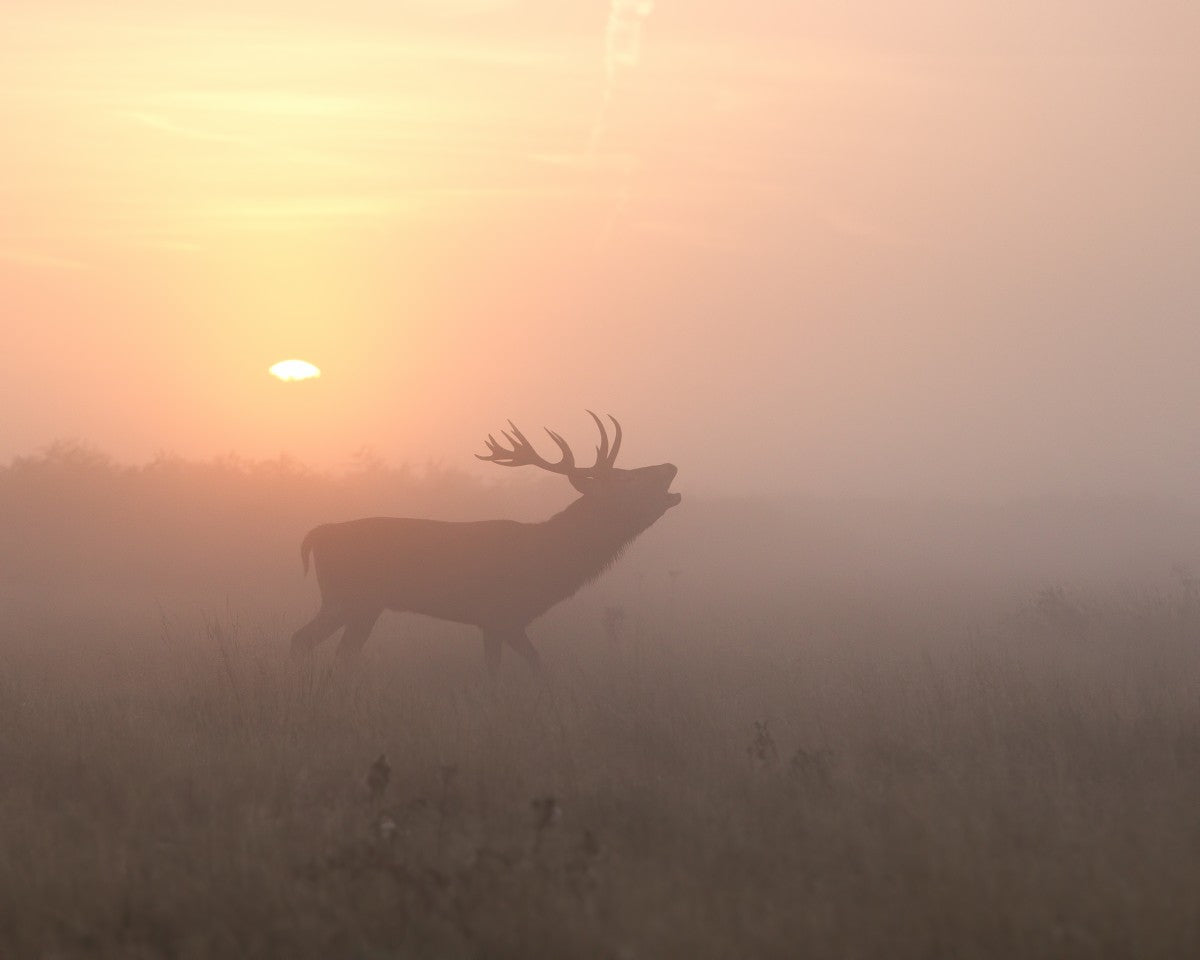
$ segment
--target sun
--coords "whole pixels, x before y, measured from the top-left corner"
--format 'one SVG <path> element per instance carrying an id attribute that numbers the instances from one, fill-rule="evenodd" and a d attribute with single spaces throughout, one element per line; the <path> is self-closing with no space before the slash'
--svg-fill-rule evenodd
<path id="1" fill-rule="evenodd" d="M 312 379 L 320 377 L 321 373 L 320 369 L 314 365 L 306 361 L 298 359 L 288 359 L 276 363 L 269 368 L 269 373 L 282 381 L 288 382 Z"/>

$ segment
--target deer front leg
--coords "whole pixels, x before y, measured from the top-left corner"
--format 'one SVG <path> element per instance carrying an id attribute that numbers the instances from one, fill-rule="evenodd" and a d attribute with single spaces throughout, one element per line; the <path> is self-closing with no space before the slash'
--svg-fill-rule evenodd
<path id="1" fill-rule="evenodd" d="M 333 605 L 322 605 L 321 609 L 308 624 L 296 631 L 291 642 L 292 655 L 297 658 L 306 656 L 319 644 L 340 628 L 347 622 L 343 610 Z"/>
<path id="2" fill-rule="evenodd" d="M 504 637 L 501 632 L 484 628 L 483 633 L 483 639 L 485 659 L 489 675 L 495 677 L 498 673 L 503 645 Z"/>
<path id="3" fill-rule="evenodd" d="M 358 655 L 365 644 L 376 622 L 382 613 L 380 609 L 355 610 L 347 619 L 347 625 L 337 649 L 337 658 L 340 663 L 350 663 L 357 659 Z"/>

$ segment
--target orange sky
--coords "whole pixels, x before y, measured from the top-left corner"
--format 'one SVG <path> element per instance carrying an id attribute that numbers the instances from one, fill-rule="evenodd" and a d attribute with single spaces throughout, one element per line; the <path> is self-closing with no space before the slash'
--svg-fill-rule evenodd
<path id="1" fill-rule="evenodd" d="M 904 6 L 659 1 L 639 8 L 578 0 L 204 4 L 118 1 L 96 4 L 9 1 L 0 24 L 0 292 L 7 360 L 0 384 L 0 458 L 28 452 L 56 438 L 82 438 L 126 459 L 165 449 L 192 455 L 289 453 L 337 465 L 366 443 L 393 460 L 469 462 L 481 436 L 509 417 L 590 440 L 584 406 L 613 411 L 627 424 L 629 462 L 673 459 L 698 490 L 963 495 L 1078 491 L 1190 492 L 1198 477 L 1200 250 L 1200 134 L 1187 109 L 1200 93 L 1200 15 L 1185 3 L 954 4 L 933 0 Z M 320 382 L 284 385 L 267 377 L 268 365 L 294 355 L 322 366 Z"/>

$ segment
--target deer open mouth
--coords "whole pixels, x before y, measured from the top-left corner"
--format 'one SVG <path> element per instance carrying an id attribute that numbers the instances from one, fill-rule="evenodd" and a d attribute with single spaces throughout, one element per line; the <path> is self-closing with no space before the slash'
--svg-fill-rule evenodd
<path id="1" fill-rule="evenodd" d="M 666 495 L 666 499 L 668 508 L 678 505 L 681 501 L 682 497 L 679 493 L 668 492 Z"/>

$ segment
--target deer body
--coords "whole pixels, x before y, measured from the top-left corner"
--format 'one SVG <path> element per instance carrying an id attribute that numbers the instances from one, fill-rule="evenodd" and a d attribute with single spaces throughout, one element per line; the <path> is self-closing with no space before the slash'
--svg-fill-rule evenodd
<path id="1" fill-rule="evenodd" d="M 293 637 L 293 652 L 305 653 L 341 627 L 346 628 L 338 650 L 342 658 L 357 654 L 383 610 L 417 613 L 482 628 L 488 666 L 494 669 L 505 642 L 534 665 L 538 658 L 524 631 L 532 621 L 591 581 L 617 560 L 626 546 L 681 498 L 667 491 L 677 472 L 672 464 L 620 471 L 612 466 L 620 441 L 619 425 L 611 454 L 604 430 L 596 467 L 578 471 L 564 440 L 550 433 L 565 454 L 560 464 L 548 464 L 537 456 L 516 427 L 509 439 L 515 450 L 505 450 L 489 437 L 490 457 L 480 457 L 507 466 L 534 465 L 567 475 L 583 495 L 561 512 L 541 523 L 494 520 L 462 522 L 376 517 L 318 526 L 305 537 L 300 548 L 305 571 L 312 555 L 322 596 L 321 611 Z"/>

